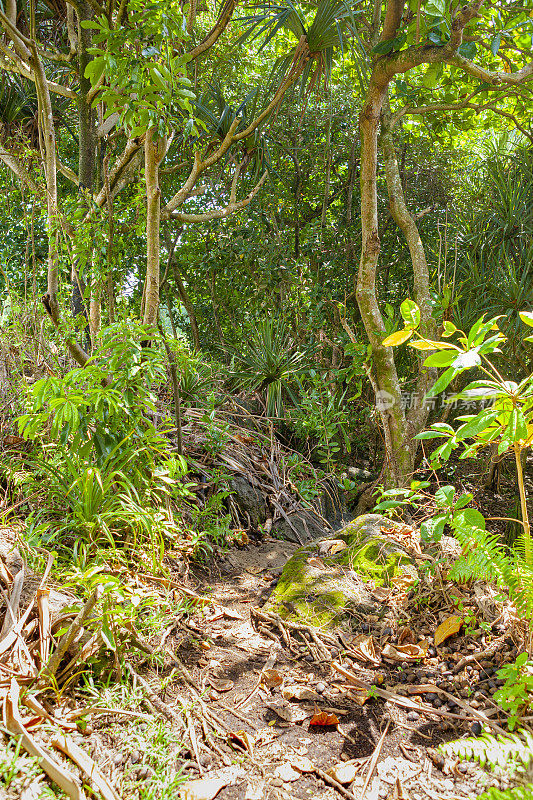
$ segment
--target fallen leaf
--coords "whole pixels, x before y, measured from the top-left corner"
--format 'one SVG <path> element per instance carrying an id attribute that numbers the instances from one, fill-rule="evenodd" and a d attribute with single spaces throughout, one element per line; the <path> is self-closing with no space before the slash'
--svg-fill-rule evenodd
<path id="1" fill-rule="evenodd" d="M 263 800 L 265 792 L 265 779 L 260 779 L 255 782 L 251 780 L 247 785 L 245 793 L 245 800 Z"/>
<path id="2" fill-rule="evenodd" d="M 307 559 L 307 563 L 311 566 L 322 570 L 326 569 L 326 565 L 324 563 L 320 558 L 314 556 Z"/>
<path id="3" fill-rule="evenodd" d="M 348 545 L 345 541 L 339 540 L 334 540 L 331 545 L 329 552 L 331 554 L 335 554 L 342 551 L 348 547 Z"/>
<path id="4" fill-rule="evenodd" d="M 266 703 L 267 706 L 286 722 L 293 723 L 297 723 L 301 722 L 311 715 L 312 712 L 307 711 L 298 706 L 295 706 L 285 701 L 277 703 Z"/>
<path id="5" fill-rule="evenodd" d="M 327 773 L 339 783 L 343 785 L 347 785 L 353 782 L 357 774 L 357 769 L 356 765 L 348 763 L 338 763 L 328 770 Z"/>
<path id="6" fill-rule="evenodd" d="M 310 721 L 310 726 L 334 726 L 339 724 L 339 720 L 336 714 L 330 713 L 323 711 L 319 711 L 315 713 Z"/>
<path id="7" fill-rule="evenodd" d="M 265 685 L 270 688 L 274 688 L 280 686 L 283 682 L 283 676 L 278 670 L 274 669 L 264 669 L 261 675 L 261 682 Z"/>
<path id="8" fill-rule="evenodd" d="M 212 676 L 208 676 L 208 681 L 212 688 L 219 692 L 226 692 L 231 690 L 234 686 L 234 681 L 227 679 L 219 679 Z"/>
<path id="9" fill-rule="evenodd" d="M 388 660 L 396 662 L 409 661 L 415 661 L 426 656 L 429 644 L 428 640 L 423 640 L 416 644 L 397 645 L 387 644 L 382 648 L 382 657 Z"/>
<path id="10" fill-rule="evenodd" d="M 436 646 L 440 645 L 445 640 L 459 631 L 462 626 L 464 621 L 460 616 L 452 615 L 442 622 L 435 631 L 434 640 Z"/>
<path id="11" fill-rule="evenodd" d="M 254 737 L 244 730 L 240 730 L 229 734 L 230 741 L 235 743 L 244 750 L 247 751 L 253 758 L 253 749 L 255 742 Z"/>
<path id="12" fill-rule="evenodd" d="M 381 659 L 379 655 L 376 651 L 376 647 L 372 636 L 362 634 L 354 638 L 351 643 L 351 654 L 363 661 L 367 661 L 376 666 L 381 665 Z"/>
<path id="13" fill-rule="evenodd" d="M 350 689 L 347 694 L 357 705 L 362 706 L 366 703 L 370 696 L 368 690 L 360 690 Z"/>
<path id="14" fill-rule="evenodd" d="M 308 758 L 304 756 L 296 756 L 291 759 L 291 766 L 296 770 L 302 773 L 314 772 L 315 767 L 312 761 Z"/>
<path id="15" fill-rule="evenodd" d="M 320 700 L 321 695 L 315 691 L 306 687 L 298 685 L 294 685 L 292 686 L 287 686 L 282 689 L 282 696 L 287 700 L 315 700 Z"/>
<path id="16" fill-rule="evenodd" d="M 289 762 L 285 762 L 285 763 L 279 766 L 275 770 L 275 775 L 279 778 L 285 782 L 293 782 L 299 779 L 301 775 L 301 773 L 293 768 Z"/>
<path id="17" fill-rule="evenodd" d="M 372 596 L 377 600 L 381 602 L 385 602 L 390 597 L 391 593 L 391 589 L 384 587 L 376 587 L 372 592 Z"/>
<path id="18" fill-rule="evenodd" d="M 200 648 L 205 651 L 208 651 L 210 648 L 211 650 L 211 645 L 208 641 L 204 640 L 203 639 L 200 643 Z"/>
<path id="19" fill-rule="evenodd" d="M 184 800 L 212 800 L 219 792 L 223 788 L 231 782 L 228 778 L 212 778 L 210 779 L 201 779 L 188 781 L 180 787 L 179 796 Z"/>
<path id="20" fill-rule="evenodd" d="M 405 626 L 399 631 L 398 638 L 398 645 L 407 644 L 415 644 L 416 640 L 415 635 L 411 629 L 407 626 Z"/>

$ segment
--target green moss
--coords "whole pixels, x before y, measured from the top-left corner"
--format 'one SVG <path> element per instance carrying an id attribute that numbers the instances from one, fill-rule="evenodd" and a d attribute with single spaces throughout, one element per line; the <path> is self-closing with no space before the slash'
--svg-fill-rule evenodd
<path id="1" fill-rule="evenodd" d="M 392 578 L 403 571 L 403 567 L 413 562 L 393 538 L 377 534 L 383 518 L 372 515 L 365 515 L 336 534 L 334 538 L 346 541 L 347 547 L 332 555 L 320 557 L 320 564 L 309 563 L 310 558 L 317 555 L 317 548 L 321 543 L 311 543 L 299 549 L 287 563 L 268 604 L 269 608 L 284 618 L 294 619 L 316 626 L 334 625 L 339 623 L 353 606 L 361 603 L 361 582 L 353 577 L 355 572 L 363 582 L 372 581 L 371 587 L 388 585 Z M 395 525 L 386 520 L 388 526 Z"/>

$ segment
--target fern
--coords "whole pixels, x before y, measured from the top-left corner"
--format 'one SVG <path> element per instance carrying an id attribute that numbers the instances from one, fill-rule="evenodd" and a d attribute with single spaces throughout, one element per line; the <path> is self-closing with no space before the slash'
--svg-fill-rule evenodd
<path id="1" fill-rule="evenodd" d="M 510 598 L 515 604 L 519 612 L 527 618 L 533 617 L 533 570 L 527 564 L 523 556 L 520 537 L 512 550 L 503 545 L 499 537 L 479 527 L 469 526 L 463 528 L 458 525 L 455 529 L 455 536 L 467 551 L 464 555 L 458 558 L 451 568 L 449 574 L 450 579 L 463 583 L 473 579 L 495 580 L 499 586 L 508 590 Z"/>
<path id="2" fill-rule="evenodd" d="M 512 778 L 523 772 L 533 760 L 533 735 L 527 731 L 522 730 L 517 734 L 502 735 L 496 736 L 487 734 L 474 738 L 468 738 L 443 744 L 439 748 L 446 756 L 454 756 L 462 760 L 476 761 L 483 767 L 505 771 L 508 778 Z M 528 784 L 509 787 L 504 790 L 491 787 L 480 796 L 478 800 L 530 800 L 533 796 L 533 782 Z"/>
<path id="3" fill-rule="evenodd" d="M 509 787 L 504 790 L 500 790 L 494 787 L 492 787 L 479 796 L 478 800 L 530 800 L 533 796 L 533 783 L 529 783 L 523 786 Z"/>
<path id="4" fill-rule="evenodd" d="M 506 769 L 511 767 L 515 769 L 526 767 L 533 759 L 533 735 L 527 731 L 522 730 L 517 734 L 501 735 L 497 736 L 486 734 L 479 737 L 463 739 L 443 744 L 440 749 L 445 755 L 458 757 L 462 760 L 476 761 L 483 767 Z"/>

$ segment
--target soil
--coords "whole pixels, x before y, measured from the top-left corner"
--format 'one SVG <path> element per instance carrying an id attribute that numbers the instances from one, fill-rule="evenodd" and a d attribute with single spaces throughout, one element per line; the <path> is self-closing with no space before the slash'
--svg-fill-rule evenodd
<path id="1" fill-rule="evenodd" d="M 291 638 L 289 648 L 277 629 L 258 626 L 253 610 L 263 605 L 297 544 L 272 540 L 229 551 L 213 570 L 189 575 L 189 588 L 213 601 L 203 612 L 193 614 L 167 639 L 168 650 L 186 665 L 209 710 L 226 731 L 225 741 L 219 740 L 219 754 L 200 749 L 200 770 L 194 752 L 182 752 L 175 757 L 189 779 L 167 798 L 182 796 L 188 800 L 203 797 L 198 779 L 227 781 L 216 796 L 222 800 L 261 800 L 271 798 L 360 798 L 372 757 L 376 758 L 364 798 L 440 799 L 477 796 L 490 784 L 503 788 L 506 779 L 485 773 L 479 766 L 441 755 L 435 748 L 442 743 L 480 732 L 474 708 L 495 721 L 499 718 L 491 695 L 496 689 L 495 669 L 500 662 L 516 657 L 515 643 L 496 626 L 491 632 L 463 630 L 437 648 L 430 647 L 425 658 L 411 664 L 395 664 L 382 660 L 374 666 L 329 645 L 331 659 L 317 660 L 303 643 Z M 372 696 L 359 706 L 349 685 L 332 667 L 332 658 L 359 678 L 431 709 L 444 711 L 444 717 L 430 711 L 404 709 L 395 702 Z M 126 774 L 137 768 L 120 737 L 125 721 L 102 717 L 91 739 L 100 741 L 110 760 L 121 761 Z M 442 595 L 436 594 L 409 611 L 409 629 L 416 642 L 424 636 L 431 640 L 442 614 Z M 188 696 L 188 686 L 169 662 L 159 674 L 143 672 L 156 694 L 165 683 L 164 702 L 178 709 L 178 699 Z M 398 643 L 402 626 L 386 617 L 354 620 L 353 634 L 372 634 L 376 644 Z M 496 656 L 474 661 L 455 675 L 458 661 L 485 648 L 490 641 L 500 642 Z M 430 683 L 439 686 L 469 707 L 469 712 L 451 702 L 444 704 L 434 692 L 416 693 L 418 686 Z M 297 686 L 314 694 L 313 700 L 283 699 Z M 330 771 L 350 780 L 337 787 L 326 784 L 323 776 Z M 325 712 L 335 724 L 317 725 L 311 723 L 318 712 Z M 313 771 L 301 771 L 300 767 L 302 758 L 310 760 Z M 352 775 L 339 775 L 342 764 Z M 116 787 L 123 781 L 115 774 Z"/>

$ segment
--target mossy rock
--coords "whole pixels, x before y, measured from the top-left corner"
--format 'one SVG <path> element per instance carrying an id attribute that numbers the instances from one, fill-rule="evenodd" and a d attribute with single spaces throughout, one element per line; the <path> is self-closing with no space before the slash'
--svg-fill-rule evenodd
<path id="1" fill-rule="evenodd" d="M 267 605 L 268 609 L 285 618 L 294 619 L 316 626 L 334 626 L 345 622 L 355 615 L 378 614 L 383 605 L 372 597 L 371 592 L 375 587 L 389 585 L 393 577 L 406 571 L 416 571 L 413 560 L 402 545 L 381 530 L 401 526 L 380 515 L 368 514 L 357 518 L 335 534 L 299 548 L 286 564 L 278 583 Z"/>

